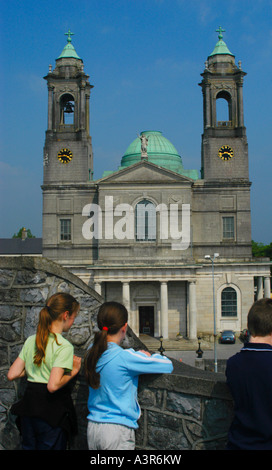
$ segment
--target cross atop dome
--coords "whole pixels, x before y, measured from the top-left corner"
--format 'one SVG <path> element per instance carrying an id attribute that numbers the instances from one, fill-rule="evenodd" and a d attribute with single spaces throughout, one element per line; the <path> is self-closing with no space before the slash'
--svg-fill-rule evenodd
<path id="1" fill-rule="evenodd" d="M 219 27 L 219 28 L 215 31 L 219 33 L 218 38 L 219 40 L 223 39 L 223 37 L 222 33 L 226 31 L 220 26 Z"/>
<path id="2" fill-rule="evenodd" d="M 63 33 L 67 36 L 69 36 L 67 38 L 67 42 L 71 43 L 70 42 L 72 41 L 71 36 L 75 34 L 71 32 L 70 29 L 69 29 L 67 33 Z"/>

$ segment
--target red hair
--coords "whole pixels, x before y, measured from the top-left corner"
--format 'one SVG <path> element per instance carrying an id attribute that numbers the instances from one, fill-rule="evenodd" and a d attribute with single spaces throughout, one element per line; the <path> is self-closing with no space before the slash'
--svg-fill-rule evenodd
<path id="1" fill-rule="evenodd" d="M 45 353 L 52 322 L 57 321 L 61 314 L 67 311 L 70 316 L 78 309 L 79 305 L 78 301 L 74 297 L 69 294 L 65 293 L 56 293 L 49 298 L 45 307 L 40 311 L 39 318 L 39 322 L 37 327 L 36 338 L 36 352 L 34 356 L 34 364 L 40 366 L 43 360 L 45 360 Z M 57 342 L 57 338 L 55 334 L 56 343 Z"/>

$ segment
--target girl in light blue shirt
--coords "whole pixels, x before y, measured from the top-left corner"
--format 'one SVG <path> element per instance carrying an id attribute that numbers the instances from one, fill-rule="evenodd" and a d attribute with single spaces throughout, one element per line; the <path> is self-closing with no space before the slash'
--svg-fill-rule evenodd
<path id="1" fill-rule="evenodd" d="M 173 369 L 172 362 L 167 358 L 158 354 L 151 354 L 146 351 L 136 351 L 132 349 L 123 349 L 120 345 L 125 337 L 127 329 L 128 313 L 124 306 L 116 302 L 106 302 L 100 308 L 97 319 L 99 330 L 95 335 L 93 344 L 87 353 L 85 360 L 85 374 L 89 387 L 88 410 L 88 446 L 90 450 L 135 450 L 135 431 L 138 427 L 137 421 L 141 412 L 137 399 L 138 378 L 140 374 L 161 373 L 171 373 Z"/>

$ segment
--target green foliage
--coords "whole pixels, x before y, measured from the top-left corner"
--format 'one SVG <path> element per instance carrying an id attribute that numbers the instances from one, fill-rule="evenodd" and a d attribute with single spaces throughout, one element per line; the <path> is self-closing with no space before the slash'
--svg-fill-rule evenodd
<path id="1" fill-rule="evenodd" d="M 253 257 L 263 257 L 270 258 L 271 262 L 272 260 L 272 243 L 271 243 L 268 245 L 264 245 L 263 243 L 259 243 L 252 240 L 252 253 Z M 270 268 L 271 276 L 272 274 L 272 265 Z"/>
<path id="2" fill-rule="evenodd" d="M 268 244 L 270 245 L 265 245 L 262 243 L 256 242 L 252 240 L 252 253 L 254 257 L 267 257 L 271 259 L 272 259 L 272 243 Z"/>
<path id="3" fill-rule="evenodd" d="M 18 232 L 17 234 L 15 233 L 12 238 L 22 238 L 22 233 L 24 229 L 25 231 L 25 229 L 23 226 Z M 27 238 L 37 238 L 32 234 L 30 229 L 28 229 L 26 230 L 27 234 Z"/>

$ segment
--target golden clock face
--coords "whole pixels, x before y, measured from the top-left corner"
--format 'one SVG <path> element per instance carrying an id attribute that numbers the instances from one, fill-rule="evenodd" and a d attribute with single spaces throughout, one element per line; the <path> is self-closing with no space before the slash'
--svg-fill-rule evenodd
<path id="1" fill-rule="evenodd" d="M 69 163 L 71 160 L 73 156 L 72 152 L 68 149 L 66 148 L 62 148 L 58 153 L 58 158 L 61 163 Z"/>
<path id="2" fill-rule="evenodd" d="M 234 157 L 234 153 L 231 147 L 227 145 L 223 145 L 219 150 L 218 155 L 222 160 L 227 161 Z"/>

